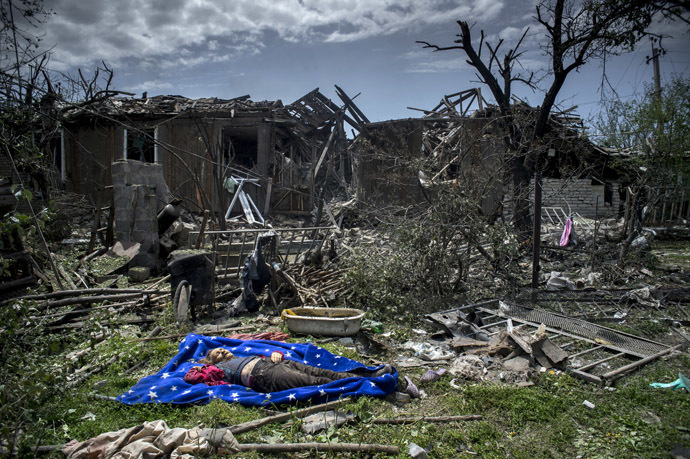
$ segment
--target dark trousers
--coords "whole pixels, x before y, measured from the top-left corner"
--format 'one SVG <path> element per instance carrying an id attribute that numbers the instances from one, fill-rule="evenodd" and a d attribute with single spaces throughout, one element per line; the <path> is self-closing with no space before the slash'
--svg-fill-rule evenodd
<path id="1" fill-rule="evenodd" d="M 326 384 L 336 380 L 352 377 L 360 377 L 365 375 L 361 373 L 341 372 L 337 372 L 327 369 L 306 365 L 296 361 L 286 360 L 277 363 L 267 360 L 260 360 L 256 364 L 251 373 L 252 379 L 252 388 L 259 392 L 274 392 L 306 386 L 312 386 Z"/>

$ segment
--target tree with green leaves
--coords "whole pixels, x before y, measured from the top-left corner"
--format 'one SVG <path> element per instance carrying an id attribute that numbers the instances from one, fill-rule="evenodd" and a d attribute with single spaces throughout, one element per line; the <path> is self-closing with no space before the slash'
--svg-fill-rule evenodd
<path id="1" fill-rule="evenodd" d="M 613 99 L 605 103 L 602 111 L 594 123 L 601 145 L 619 150 L 626 155 L 619 161 L 619 169 L 624 172 L 621 182 L 629 191 L 629 210 L 626 214 L 625 237 L 619 258 L 619 265 L 625 262 L 631 242 L 637 237 L 655 205 L 665 197 L 682 197 L 682 188 L 687 188 L 690 180 L 690 164 L 687 159 L 690 154 L 690 78 L 676 75 L 660 92 L 651 84 L 646 85 L 644 94 L 640 98 L 627 101 Z"/>
<path id="2" fill-rule="evenodd" d="M 686 76 L 674 75 L 670 82 L 658 93 L 654 86 L 650 84 L 646 85 L 644 94 L 639 98 L 626 101 L 615 99 L 606 102 L 594 125 L 600 136 L 599 143 L 604 146 L 614 148 L 628 153 L 634 170 L 650 177 L 650 182 L 657 186 L 673 186 L 687 183 L 690 173 L 690 165 L 686 159 L 690 152 L 690 78 Z M 640 175 L 625 177 L 629 183 L 638 182 Z"/>

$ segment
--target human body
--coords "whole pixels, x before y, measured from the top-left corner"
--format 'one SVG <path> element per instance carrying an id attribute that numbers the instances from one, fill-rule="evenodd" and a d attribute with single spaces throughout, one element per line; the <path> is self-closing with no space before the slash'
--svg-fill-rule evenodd
<path id="1" fill-rule="evenodd" d="M 354 370 L 347 372 L 338 372 L 323 368 L 311 366 L 292 360 L 285 360 L 283 354 L 277 351 L 272 353 L 270 357 L 252 356 L 240 358 L 235 358 L 231 352 L 223 348 L 211 349 L 201 363 L 207 364 L 202 367 L 193 367 L 185 376 L 185 381 L 193 384 L 204 383 L 209 385 L 228 384 L 239 384 L 253 389 L 259 392 L 275 392 L 300 387 L 326 384 L 338 380 L 353 377 L 374 377 L 393 373 L 393 369 L 390 365 L 386 365 L 380 369 L 374 371 L 363 369 Z"/>

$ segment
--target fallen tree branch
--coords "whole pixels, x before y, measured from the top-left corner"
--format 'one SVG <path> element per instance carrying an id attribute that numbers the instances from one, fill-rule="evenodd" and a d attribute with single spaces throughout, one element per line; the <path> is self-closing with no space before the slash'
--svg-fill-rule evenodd
<path id="1" fill-rule="evenodd" d="M 129 293 L 114 295 L 106 295 L 75 298 L 67 298 L 45 303 L 38 306 L 42 309 L 46 309 L 78 304 L 87 304 L 98 303 L 106 301 L 112 301 L 132 299 L 143 295 L 147 295 L 150 293 L 141 291 L 138 293 Z"/>
<path id="2" fill-rule="evenodd" d="M 220 330 L 206 332 L 202 333 L 195 333 L 204 336 L 214 336 L 214 334 L 221 332 L 234 331 L 238 331 L 250 329 L 255 328 L 253 325 L 249 325 L 237 327 L 234 326 L 242 322 L 237 321 L 228 328 L 218 329 Z M 127 342 L 140 342 L 165 339 L 176 338 L 180 337 L 187 336 L 188 333 L 179 333 L 181 334 L 161 335 L 163 336 L 150 337 L 134 339 Z"/>
<path id="3" fill-rule="evenodd" d="M 282 413 L 277 415 L 264 418 L 235 425 L 229 428 L 232 434 L 235 435 L 253 430 L 267 424 L 282 422 L 286 421 L 295 417 L 300 418 L 305 417 L 311 414 L 326 411 L 342 404 L 351 399 L 349 398 L 344 398 L 342 399 L 286 413 Z"/>
<path id="4" fill-rule="evenodd" d="M 110 321 L 100 322 L 100 325 L 118 325 L 127 324 L 131 325 L 138 324 L 150 323 L 154 322 L 154 319 L 150 317 L 146 317 L 138 319 L 130 319 L 118 321 Z M 46 331 L 58 331 L 70 329 L 80 328 L 84 327 L 84 322 L 77 322 L 63 325 L 55 326 L 50 326 L 45 328 Z"/>
<path id="5" fill-rule="evenodd" d="M 0 302 L 0 307 L 19 300 L 30 300 L 35 301 L 52 299 L 56 298 L 75 297 L 83 295 L 108 294 L 136 294 L 167 293 L 167 290 L 153 290 L 131 289 L 101 288 L 93 288 L 89 289 L 63 290 L 49 293 L 32 295 L 27 295 Z"/>
<path id="6" fill-rule="evenodd" d="M 302 443 L 280 444 L 255 444 L 249 443 L 247 444 L 239 444 L 239 449 L 244 452 L 253 451 L 272 453 L 281 452 L 321 451 L 344 452 L 384 453 L 397 455 L 400 452 L 399 447 L 392 445 L 368 444 L 354 443 Z"/>
<path id="7" fill-rule="evenodd" d="M 71 381 L 68 381 L 66 385 L 69 388 L 74 387 L 82 383 L 87 379 L 93 375 L 99 372 L 123 358 L 126 353 L 126 351 L 118 354 L 112 357 L 106 362 L 102 365 L 98 365 L 91 368 L 83 374 Z M 163 330 L 160 326 L 156 326 L 146 337 L 151 337 L 155 336 Z"/>
<path id="8" fill-rule="evenodd" d="M 483 415 L 458 415 L 456 416 L 423 416 L 407 417 L 385 418 L 380 418 L 369 421 L 374 424 L 402 424 L 422 422 L 443 422 L 464 421 L 483 420 Z"/>

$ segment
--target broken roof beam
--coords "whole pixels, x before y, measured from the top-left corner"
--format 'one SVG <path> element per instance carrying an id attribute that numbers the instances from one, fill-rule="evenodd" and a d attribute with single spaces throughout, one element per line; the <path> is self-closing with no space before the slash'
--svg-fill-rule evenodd
<path id="1" fill-rule="evenodd" d="M 436 115 L 440 116 L 441 114 L 436 111 L 432 110 L 427 110 L 408 106 L 407 109 L 419 111 L 423 112 L 426 115 Z"/>
<path id="2" fill-rule="evenodd" d="M 317 91 L 314 95 L 323 103 L 329 107 L 334 112 L 342 112 L 345 121 L 353 127 L 361 131 L 361 125 L 350 117 L 345 113 L 344 109 L 339 107 L 329 99 L 324 96 L 324 95 Z"/>
<path id="3" fill-rule="evenodd" d="M 364 123 L 361 124 L 368 124 L 370 123 L 369 119 L 365 116 L 348 95 L 339 86 L 335 85 L 337 95 L 341 98 L 350 112 L 353 116 L 359 119 Z"/>
<path id="4" fill-rule="evenodd" d="M 328 119 L 332 116 L 334 111 L 330 109 L 327 105 L 323 104 L 315 95 L 310 93 L 302 99 L 302 100 L 306 107 L 323 119 Z"/>
<path id="5" fill-rule="evenodd" d="M 288 108 L 295 112 L 303 118 L 307 118 L 311 120 L 313 124 L 323 124 L 331 120 L 334 113 L 341 112 L 344 110 L 334 104 L 319 92 L 318 87 L 291 104 Z M 315 118 L 320 118 L 319 122 L 314 122 Z"/>
<path id="6" fill-rule="evenodd" d="M 455 117 L 466 117 L 471 106 L 476 100 L 479 110 L 483 110 L 484 106 L 488 104 L 485 99 L 481 96 L 481 92 L 480 88 L 473 88 L 444 96 L 439 103 L 431 110 L 423 110 L 426 116 L 437 115 Z M 469 101 L 463 109 L 463 102 Z"/>

